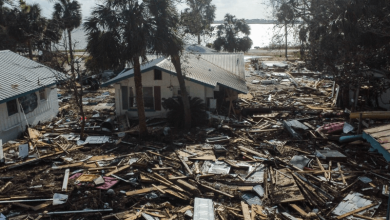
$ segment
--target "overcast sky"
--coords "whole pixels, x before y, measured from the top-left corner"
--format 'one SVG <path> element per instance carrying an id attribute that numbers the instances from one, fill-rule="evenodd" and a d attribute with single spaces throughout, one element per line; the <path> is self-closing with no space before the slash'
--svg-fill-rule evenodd
<path id="1" fill-rule="evenodd" d="M 237 18 L 254 19 L 270 19 L 270 12 L 269 7 L 265 4 L 270 0 L 215 0 L 211 1 L 216 5 L 216 20 L 222 20 L 225 14 L 228 13 L 235 15 Z M 37 3 L 41 6 L 44 17 L 51 17 L 53 9 L 53 1 L 45 0 L 25 0 L 29 4 Z M 82 14 L 84 19 L 89 16 L 92 10 L 97 3 L 102 2 L 101 0 L 78 0 L 82 5 Z M 185 5 L 181 5 L 178 7 L 180 11 L 185 8 Z"/>

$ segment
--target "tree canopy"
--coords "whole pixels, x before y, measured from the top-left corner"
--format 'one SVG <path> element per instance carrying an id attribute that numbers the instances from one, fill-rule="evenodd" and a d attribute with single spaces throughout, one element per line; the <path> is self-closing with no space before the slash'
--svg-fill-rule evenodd
<path id="1" fill-rule="evenodd" d="M 201 40 L 200 35 L 211 34 L 213 29 L 211 25 L 215 18 L 215 13 L 216 7 L 212 4 L 212 0 L 186 0 L 186 2 L 189 7 L 185 9 L 181 14 L 181 20 L 182 24 L 185 28 L 185 32 L 189 33 L 198 37 L 198 44 L 201 44 Z"/>
<path id="2" fill-rule="evenodd" d="M 385 91 L 390 87 L 386 80 L 388 74 L 381 78 L 373 80 L 372 75 L 366 73 L 368 69 L 377 69 L 386 71 L 390 71 L 390 27 L 390 1 L 386 0 L 331 0 L 327 1 L 315 0 L 291 0 L 283 3 L 285 8 L 290 8 L 288 18 L 291 14 L 294 19 L 298 19 L 303 22 L 299 27 L 299 37 L 301 41 L 301 55 L 308 62 L 310 69 L 332 74 L 337 82 L 343 88 L 348 89 L 350 85 L 356 88 L 363 82 L 368 82 L 375 87 L 378 94 Z M 281 0 L 271 0 L 274 1 L 283 1 Z"/>
<path id="3" fill-rule="evenodd" d="M 219 51 L 221 50 L 231 52 L 236 52 L 241 51 L 245 52 L 249 50 L 254 42 L 249 38 L 250 32 L 250 26 L 246 23 L 244 19 L 237 19 L 234 15 L 226 14 L 224 20 L 223 24 L 217 26 L 217 38 L 214 42 L 214 48 Z"/>

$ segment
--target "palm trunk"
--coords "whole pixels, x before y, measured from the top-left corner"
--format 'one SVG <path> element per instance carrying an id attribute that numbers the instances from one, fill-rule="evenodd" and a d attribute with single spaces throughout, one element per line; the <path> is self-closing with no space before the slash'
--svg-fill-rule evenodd
<path id="1" fill-rule="evenodd" d="M 71 71 L 73 75 L 74 73 L 74 65 L 72 45 L 71 32 L 71 30 L 69 29 L 67 29 L 69 42 L 69 51 L 70 59 Z"/>
<path id="2" fill-rule="evenodd" d="M 79 100 L 79 108 L 82 119 L 81 127 L 81 131 L 80 135 L 83 139 L 84 135 L 84 133 L 86 121 L 85 118 L 85 114 L 83 110 L 83 104 L 82 102 L 83 92 L 82 77 L 80 73 L 79 66 L 78 67 L 78 74 L 80 87 Z M 77 93 L 77 88 L 76 91 Z"/>
<path id="3" fill-rule="evenodd" d="M 31 41 L 32 40 L 28 40 L 27 44 L 28 42 L 29 55 L 29 57 L 32 61 L 33 59 L 32 48 Z"/>
<path id="4" fill-rule="evenodd" d="M 288 33 L 287 32 L 287 22 L 285 22 L 285 54 L 286 60 L 288 60 L 287 53 L 288 48 L 287 37 Z"/>
<path id="5" fill-rule="evenodd" d="M 141 72 L 140 68 L 139 57 L 135 57 L 134 59 L 133 57 L 134 73 L 134 78 L 136 95 L 136 99 L 138 111 L 139 125 L 139 134 L 141 138 L 144 138 L 148 133 L 146 125 L 146 119 L 144 105 L 143 94 L 142 79 Z"/>
<path id="6" fill-rule="evenodd" d="M 186 89 L 185 82 L 181 69 L 180 57 L 179 55 L 175 55 L 171 57 L 173 59 L 171 59 L 176 71 L 180 87 L 181 93 L 184 109 L 184 115 L 185 127 L 186 129 L 190 129 L 191 127 L 191 112 L 189 98 Z"/>
<path id="7" fill-rule="evenodd" d="M 198 43 L 200 46 L 201 42 L 200 34 L 197 34 L 198 39 Z"/>

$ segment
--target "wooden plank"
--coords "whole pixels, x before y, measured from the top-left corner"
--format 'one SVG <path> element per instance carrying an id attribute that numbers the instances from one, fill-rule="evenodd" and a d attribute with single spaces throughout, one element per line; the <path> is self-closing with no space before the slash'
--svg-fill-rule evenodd
<path id="1" fill-rule="evenodd" d="M 308 214 L 298 206 L 295 204 L 290 204 L 290 206 L 298 212 L 301 216 L 305 218 Z"/>
<path id="2" fill-rule="evenodd" d="M 365 133 L 369 134 L 385 131 L 390 130 L 390 125 L 384 125 L 386 126 L 381 126 L 367 129 L 363 130 Z"/>
<path id="3" fill-rule="evenodd" d="M 255 151 L 242 146 L 238 146 L 239 149 L 245 152 L 247 152 L 260 157 L 268 158 L 268 156 Z"/>
<path id="4" fill-rule="evenodd" d="M 40 204 L 31 208 L 35 211 L 36 211 L 47 207 L 51 205 L 52 205 L 52 201 L 47 201 L 45 202 Z"/>
<path id="5" fill-rule="evenodd" d="M 209 189 L 210 190 L 221 194 L 227 196 L 231 198 L 234 198 L 234 196 L 219 190 L 218 190 L 206 185 L 201 184 L 199 184 L 205 188 Z"/>
<path id="6" fill-rule="evenodd" d="M 144 211 L 143 212 L 149 215 L 161 218 L 165 218 L 168 216 L 163 215 L 150 212 Z"/>
<path id="7" fill-rule="evenodd" d="M 370 135 L 375 138 L 386 137 L 390 135 L 390 130 L 386 130 L 386 131 L 377 132 L 375 133 L 371 133 Z"/>
<path id="8" fill-rule="evenodd" d="M 252 205 L 253 208 L 252 209 L 253 212 L 255 212 L 262 217 L 266 218 L 268 216 L 264 214 L 262 212 L 263 209 L 262 206 L 258 205 Z"/>
<path id="9" fill-rule="evenodd" d="M 171 170 L 174 168 L 170 167 L 162 167 L 160 168 L 152 168 L 153 171 L 167 170 Z"/>
<path id="10" fill-rule="evenodd" d="M 184 179 L 189 178 L 186 176 L 178 176 L 176 177 L 171 175 L 167 178 L 170 180 Z"/>
<path id="11" fill-rule="evenodd" d="M 106 176 L 112 176 L 110 175 L 115 174 L 126 169 L 130 167 L 130 165 L 125 165 L 123 166 L 118 169 L 112 171 L 106 174 Z"/>
<path id="12" fill-rule="evenodd" d="M 255 207 L 253 203 L 251 206 L 251 220 L 255 220 L 256 216 L 256 212 L 254 211 Z"/>
<path id="13" fill-rule="evenodd" d="M 345 180 L 345 178 L 341 169 L 341 166 L 339 162 L 338 161 L 337 165 L 341 175 L 342 180 L 344 185 L 348 185 L 347 184 Z"/>
<path id="14" fill-rule="evenodd" d="M 369 217 L 357 214 L 353 214 L 354 217 L 356 217 L 369 220 L 380 220 L 378 219 Z"/>
<path id="15" fill-rule="evenodd" d="M 187 210 L 194 209 L 192 208 L 194 207 L 189 205 L 185 207 L 177 211 L 177 212 L 182 213 L 186 212 Z"/>
<path id="16" fill-rule="evenodd" d="M 154 187 L 159 191 L 164 194 L 165 194 L 165 191 L 164 191 L 157 186 L 153 184 L 151 185 Z"/>
<path id="17" fill-rule="evenodd" d="M 177 183 L 180 185 L 185 187 L 186 188 L 190 189 L 192 191 L 199 191 L 199 189 L 195 186 L 183 180 L 179 179 L 178 181 L 177 179 Z"/>
<path id="18" fill-rule="evenodd" d="M 359 208 L 350 212 L 344 214 L 337 217 L 335 218 L 337 219 L 341 219 L 354 214 L 361 211 L 365 210 L 378 204 L 374 203 L 372 203 L 372 204 Z"/>
<path id="19" fill-rule="evenodd" d="M 316 159 L 317 163 L 321 170 L 321 171 L 325 171 L 325 170 L 318 158 L 317 156 Z M 328 177 L 328 173 L 326 172 L 324 172 L 324 176 L 326 179 L 330 179 Z M 330 170 L 329 172 L 331 172 Z"/>
<path id="20" fill-rule="evenodd" d="M 145 193 L 153 191 L 154 191 L 158 190 L 154 187 L 150 187 L 148 188 L 147 188 L 131 191 L 126 192 L 126 195 L 129 196 Z M 160 185 L 156 187 L 158 187 L 158 188 L 163 190 L 169 187 L 161 185 Z"/>
<path id="21" fill-rule="evenodd" d="M 244 220 L 251 220 L 251 216 L 250 215 L 248 206 L 245 202 L 241 201 L 242 210 L 244 218 Z"/>
<path id="22" fill-rule="evenodd" d="M 382 144 L 390 143 L 390 137 L 381 137 L 383 138 L 378 138 L 377 141 Z"/>
<path id="23" fill-rule="evenodd" d="M 173 220 L 177 218 L 177 215 L 176 214 L 174 215 L 173 216 L 169 218 L 169 220 Z"/>

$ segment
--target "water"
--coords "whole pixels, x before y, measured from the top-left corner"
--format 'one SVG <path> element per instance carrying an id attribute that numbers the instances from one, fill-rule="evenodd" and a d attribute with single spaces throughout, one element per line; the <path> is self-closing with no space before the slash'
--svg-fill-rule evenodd
<path id="1" fill-rule="evenodd" d="M 272 43 L 279 40 L 273 36 L 279 33 L 284 33 L 284 28 L 282 31 L 278 28 L 274 28 L 275 24 L 248 24 L 251 28 L 251 33 L 249 37 L 252 39 L 253 43 L 252 48 L 256 46 L 263 47 L 268 46 Z M 76 44 L 75 49 L 85 49 L 87 44 L 85 33 L 82 28 L 78 28 L 72 32 L 72 38 Z M 201 38 L 202 40 L 202 44 L 211 43 L 214 41 L 215 37 L 210 37 L 206 36 Z M 189 37 L 186 41 L 187 43 L 192 44 L 197 43 L 197 38 L 193 37 Z M 296 43 L 292 34 L 288 35 L 288 41 L 290 45 Z M 284 38 L 281 38 L 282 42 L 284 43 Z M 217 25 L 212 25 L 215 26 Z"/>

